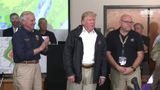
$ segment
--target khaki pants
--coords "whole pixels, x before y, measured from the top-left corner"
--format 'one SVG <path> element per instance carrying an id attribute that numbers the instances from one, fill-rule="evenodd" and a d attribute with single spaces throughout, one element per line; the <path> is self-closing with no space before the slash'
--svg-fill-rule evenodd
<path id="1" fill-rule="evenodd" d="M 134 77 L 137 77 L 138 83 L 141 89 L 141 78 L 140 71 L 140 67 L 138 67 L 135 72 L 134 72 L 130 75 L 124 75 L 120 73 L 116 70 L 113 68 L 111 68 L 111 81 L 113 90 L 125 90 L 126 86 L 127 87 L 133 88 L 133 90 L 134 90 L 134 85 L 131 83 L 131 79 Z"/>
<path id="2" fill-rule="evenodd" d="M 82 68 L 82 80 L 80 84 L 76 83 L 72 83 L 68 81 L 67 82 L 67 90 L 96 90 L 96 88 L 97 84 L 93 84 L 93 68 L 89 68 L 89 69 Z"/>
<path id="3" fill-rule="evenodd" d="M 13 72 L 13 77 L 14 83 L 16 87 L 16 90 L 42 90 L 42 81 L 41 74 L 40 65 L 38 64 L 24 64 L 19 63 L 15 64 L 15 66 Z"/>

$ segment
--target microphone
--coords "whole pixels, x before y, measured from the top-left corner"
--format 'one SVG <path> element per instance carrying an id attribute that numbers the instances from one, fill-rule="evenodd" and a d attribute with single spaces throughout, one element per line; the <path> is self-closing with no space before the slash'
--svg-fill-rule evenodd
<path id="1" fill-rule="evenodd" d="M 3 79 L 4 73 L 3 71 L 0 75 L 0 80 L 2 77 Z"/>
<path id="2" fill-rule="evenodd" d="M 2 85 L 2 83 L 4 79 L 4 73 L 3 71 L 1 75 L 0 73 L 0 88 Z"/>
<path id="3" fill-rule="evenodd" d="M 140 90 L 140 88 L 138 84 L 137 77 L 135 77 L 131 79 L 131 82 L 134 86 L 135 90 Z"/>

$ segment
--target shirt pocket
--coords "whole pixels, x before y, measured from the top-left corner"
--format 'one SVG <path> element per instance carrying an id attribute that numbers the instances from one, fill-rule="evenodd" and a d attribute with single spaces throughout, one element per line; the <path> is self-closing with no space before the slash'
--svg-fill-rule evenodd
<path id="1" fill-rule="evenodd" d="M 25 47 L 26 49 L 30 49 L 33 48 L 32 44 L 30 39 L 26 38 L 28 39 L 24 39 Z"/>

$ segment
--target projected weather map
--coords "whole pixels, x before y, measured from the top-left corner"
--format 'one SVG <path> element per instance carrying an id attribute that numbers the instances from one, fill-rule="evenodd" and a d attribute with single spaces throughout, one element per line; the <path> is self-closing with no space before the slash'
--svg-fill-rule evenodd
<path id="1" fill-rule="evenodd" d="M 10 18 L 11 17 L 9 17 L 11 13 L 16 13 L 20 16 L 23 11 L 31 11 L 35 14 L 36 20 L 35 30 L 36 29 L 38 29 L 38 22 L 39 18 L 43 17 L 47 19 L 49 25 L 55 33 L 57 39 L 62 40 L 66 37 L 68 32 L 67 32 L 69 28 L 69 14 L 68 16 L 69 11 L 68 6 L 69 0 L 0 0 L 0 11 L 1 9 L 0 18 L 0 30 L 3 30 L 7 28 L 11 27 Z M 12 45 L 11 41 L 11 37 L 0 37 L 0 75 L 2 72 L 11 74 L 14 66 L 13 60 Z M 47 57 L 43 55 L 41 55 L 40 64 L 42 73 L 46 73 L 47 72 L 46 69 Z M 57 37 L 59 36 L 60 38 Z"/>
<path id="2" fill-rule="evenodd" d="M 30 11 L 34 12 L 36 19 L 36 23 L 35 27 L 36 29 L 38 28 L 37 23 L 39 18 L 44 17 L 48 20 L 48 24 L 53 27 L 53 29 L 59 30 L 61 29 L 66 30 L 64 29 L 68 30 L 68 0 L 0 0 L 0 9 L 3 10 L 0 14 L 0 29 L 5 29 L 11 26 L 10 20 L 9 19 L 9 15 L 14 12 L 19 14 L 19 15 L 24 11 Z"/>

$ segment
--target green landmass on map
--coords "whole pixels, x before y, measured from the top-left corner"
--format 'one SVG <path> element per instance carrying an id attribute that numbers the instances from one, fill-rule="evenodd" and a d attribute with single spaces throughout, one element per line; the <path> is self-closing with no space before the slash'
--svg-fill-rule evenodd
<path id="1" fill-rule="evenodd" d="M 9 19 L 9 15 L 14 12 L 19 14 L 19 15 L 24 11 L 29 11 L 36 12 L 34 11 L 38 10 L 38 6 L 41 0 L 2 0 L 0 1 L 1 11 L 2 11 L 0 15 L 2 15 L 0 19 L 0 22 L 6 22 L 6 23 L 8 27 L 11 26 L 10 20 Z M 53 29 L 59 29 L 62 23 L 63 24 L 67 19 L 68 21 L 68 0 L 52 0 L 51 6 L 47 12 L 47 14 L 46 19 L 47 19 L 49 24 L 52 25 Z"/>
<path id="2" fill-rule="evenodd" d="M 11 24 L 9 19 L 9 15 L 14 12 L 19 14 L 19 16 L 22 12 L 23 11 L 28 11 L 26 10 L 34 11 L 37 6 L 38 8 L 37 4 L 38 6 L 38 0 L 34 0 L 34 3 L 33 0 L 1 0 L 0 2 L 0 6 L 3 8 L 0 8 L 4 11 L 0 13 L 2 14 L 1 15 L 6 17 L 1 17 L 0 22 L 6 22 L 7 26 L 11 26 L 9 25 Z"/>
<path id="3" fill-rule="evenodd" d="M 10 39 L 9 44 L 7 48 L 4 53 L 4 58 L 6 58 L 8 60 L 13 60 L 12 45 L 11 41 Z"/>
<path id="4" fill-rule="evenodd" d="M 68 19 L 68 4 L 65 3 L 68 3 L 68 0 L 53 0 L 52 4 L 53 4 L 50 10 L 49 11 L 47 18 L 48 22 L 50 23 L 48 24 L 54 25 L 53 28 L 54 29 L 56 29 L 60 27 L 60 25 Z M 59 7 L 60 8 L 55 8 L 55 7 Z"/>

